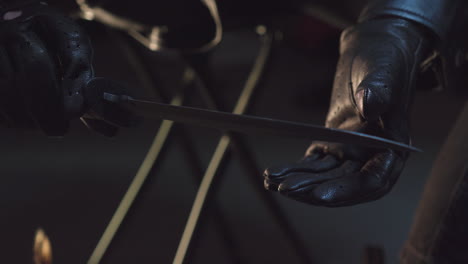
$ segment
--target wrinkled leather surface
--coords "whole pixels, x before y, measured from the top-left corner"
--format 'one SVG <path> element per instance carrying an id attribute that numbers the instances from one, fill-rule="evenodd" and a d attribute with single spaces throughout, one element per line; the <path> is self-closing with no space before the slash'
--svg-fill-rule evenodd
<path id="1" fill-rule="evenodd" d="M 93 75 L 91 63 L 92 51 L 89 40 L 84 32 L 70 19 L 53 11 L 45 4 L 35 3 L 11 10 L 15 12 L 21 12 L 21 16 L 11 20 L 1 20 L 0 25 L 0 56 L 1 72 L 0 77 L 2 94 L 0 103 L 5 121 L 8 125 L 16 127 L 33 127 L 37 126 L 48 135 L 55 136 L 62 136 L 67 130 L 69 118 L 80 114 L 82 101 L 80 94 L 80 89 Z"/>
<path id="2" fill-rule="evenodd" d="M 387 18 L 361 23 L 342 32 L 340 51 L 341 56 L 337 67 L 329 112 L 326 121 L 326 127 L 345 129 L 376 135 L 403 142 L 409 143 L 408 113 L 411 103 L 411 99 L 419 64 L 426 53 L 428 42 L 418 26 L 406 20 L 394 18 Z M 390 191 L 401 172 L 408 154 L 382 149 L 368 149 L 351 145 L 346 145 L 321 142 L 314 142 L 308 150 L 304 159 L 298 163 L 267 169 L 264 175 L 266 188 L 280 193 L 295 200 L 319 206 L 348 206 L 377 199 Z"/>
<path id="3" fill-rule="evenodd" d="M 0 27 L 0 105 L 1 121 L 11 127 L 28 128 L 39 128 L 50 136 L 62 136 L 68 131 L 68 120 L 81 117 L 87 111 L 83 95 L 83 90 L 86 85 L 94 76 L 92 64 L 92 49 L 90 41 L 86 33 L 71 19 L 54 11 L 46 5 L 39 2 L 16 7 L 10 10 L 22 15 L 14 19 L 5 20 L 1 16 Z M 105 117 L 94 114 L 82 117 L 89 127 L 105 135 L 111 136 L 115 134 L 120 124 L 110 124 Z M 6 10 L 0 10 L 3 15 Z M 89 117 L 90 121 L 86 122 Z"/>

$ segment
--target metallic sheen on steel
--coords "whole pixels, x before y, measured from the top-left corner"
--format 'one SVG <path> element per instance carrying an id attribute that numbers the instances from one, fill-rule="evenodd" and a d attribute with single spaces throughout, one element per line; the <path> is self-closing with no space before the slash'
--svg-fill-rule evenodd
<path id="1" fill-rule="evenodd" d="M 138 100 L 127 96 L 121 96 L 108 93 L 104 93 L 104 99 L 113 102 L 118 103 L 126 107 L 130 110 L 145 117 L 166 120 L 214 128 L 225 131 L 239 132 L 244 134 L 271 135 L 296 138 L 306 138 L 312 140 L 334 142 L 348 144 L 355 144 L 375 148 L 388 148 L 403 151 L 421 152 L 421 150 L 409 145 L 391 140 L 358 132 L 329 128 L 315 125 L 246 115 L 240 115 L 191 107 L 177 106 L 142 100 Z"/>

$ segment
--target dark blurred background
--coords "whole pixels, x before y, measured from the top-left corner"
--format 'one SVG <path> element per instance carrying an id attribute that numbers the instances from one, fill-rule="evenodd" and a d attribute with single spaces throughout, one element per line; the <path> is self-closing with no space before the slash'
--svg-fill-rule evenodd
<path id="1" fill-rule="evenodd" d="M 38 133 L 1 129 L 0 203 L 1 209 L 0 228 L 1 232 L 0 251 L 2 263 L 31 263 L 34 232 L 41 226 L 50 237 L 55 263 L 85 263 L 93 250 L 147 152 L 161 122 L 147 119 L 142 126 L 132 129 L 122 129 L 116 138 L 109 139 L 90 132 L 78 122 L 73 122 L 69 135 L 61 139 L 50 139 Z M 374 245 L 384 248 L 387 263 L 396 263 L 399 250 L 407 235 L 416 206 L 431 165 L 465 98 L 451 91 L 433 92 L 418 90 L 413 110 L 413 144 L 425 151 L 411 155 L 403 174 L 391 193 L 379 201 L 352 207 L 328 209 L 302 204 L 271 193 L 303 240 L 314 263 L 324 264 L 361 263 L 362 250 L 367 246 Z M 262 83 L 248 114 L 319 124 L 324 122 L 338 51 L 339 30 L 330 28 L 315 20 L 298 16 L 290 19 L 282 26 L 283 42 L 276 44 L 266 77 Z M 197 186 L 181 146 L 183 142 L 174 137 L 168 145 L 137 202 L 102 263 L 170 263 L 174 255 L 196 192 Z M 243 263 L 301 263 L 282 231 L 260 200 L 234 152 L 223 174 L 215 198 L 227 219 Z M 133 87 L 135 95 L 145 95 L 137 70 L 129 63 L 121 45 L 122 41 L 129 45 L 151 70 L 157 86 L 170 96 L 179 84 L 186 65 L 178 53 L 172 52 L 150 52 L 121 34 L 93 23 L 85 23 L 95 47 L 96 75 L 113 78 Z M 259 40 L 253 26 L 234 27 L 225 33 L 223 40 L 212 56 L 213 81 L 216 95 L 226 111 L 232 109 L 248 74 L 259 48 Z M 300 159 L 308 145 L 309 141 L 287 138 L 246 136 L 249 147 L 254 153 L 260 169 Z M 228 253 L 215 223 L 218 219 L 210 214 L 202 223 L 191 263 L 230 263 Z M 221 135 L 219 131 L 186 125 L 185 130 L 196 147 L 197 154 L 205 168 Z M 186 104 L 203 108 L 202 98 L 195 92 L 191 92 Z M 258 171 L 257 185 L 262 185 L 262 171 Z"/>

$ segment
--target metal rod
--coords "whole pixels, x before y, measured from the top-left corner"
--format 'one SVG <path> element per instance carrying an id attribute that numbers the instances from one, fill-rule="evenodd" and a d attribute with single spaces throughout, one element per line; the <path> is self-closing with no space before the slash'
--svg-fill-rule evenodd
<path id="1" fill-rule="evenodd" d="M 228 254 L 230 262 L 235 264 L 246 263 L 242 259 L 239 253 L 239 247 L 237 241 L 235 240 L 235 236 L 230 228 L 226 217 L 223 213 L 222 208 L 215 200 L 210 209 L 214 219 L 216 219 L 215 223 L 215 227 L 218 231 L 225 245 Z M 181 146 L 185 148 L 184 154 L 187 161 L 197 183 L 201 184 L 203 174 L 205 169 L 200 166 L 201 162 L 198 158 L 198 155 L 194 152 L 190 152 L 196 148 L 187 146 L 193 144 L 190 140 L 184 129 L 176 124 L 176 125 L 173 129 Z"/>
<path id="2" fill-rule="evenodd" d="M 139 170 L 133 180 L 119 206 L 114 214 L 100 239 L 87 264 L 96 264 L 100 262 L 106 252 L 137 197 L 154 167 L 156 161 L 161 154 L 161 152 L 172 130 L 178 131 L 178 136 L 184 143 L 185 152 L 190 165 L 191 165 L 194 177 L 197 182 L 201 181 L 202 170 L 200 166 L 201 162 L 198 158 L 190 141 L 187 134 L 183 130 L 173 126 L 173 122 L 167 121 L 163 121 L 152 145 Z M 108 28 L 107 33 L 116 40 L 132 67 L 136 72 L 137 76 L 145 90 L 160 100 L 164 101 L 164 96 L 156 89 L 152 78 L 134 50 L 119 34 Z M 214 213 L 217 219 L 216 223 L 225 243 L 230 256 L 234 263 L 241 263 L 234 240 L 232 235 L 227 227 L 227 222 L 219 207 L 215 204 L 214 208 Z M 187 86 L 189 82 L 193 82 L 193 70 L 187 69 L 184 74 L 183 78 L 183 86 Z M 171 104 L 178 105 L 182 105 L 182 94 L 174 98 Z"/>
<path id="3" fill-rule="evenodd" d="M 128 212 L 151 170 L 155 161 L 156 161 L 159 156 L 173 125 L 173 121 L 163 121 L 153 142 L 144 160 L 132 182 L 109 223 L 91 256 L 87 264 L 95 264 L 99 263 L 115 235 Z M 181 105 L 182 101 L 182 96 L 176 96 L 171 102 L 171 104 Z"/>
<path id="4" fill-rule="evenodd" d="M 304 243 L 297 232 L 296 232 L 287 219 L 286 215 L 273 197 L 263 189 L 262 185 L 258 183 L 258 177 L 259 169 L 250 151 L 245 143 L 237 135 L 230 133 L 229 135 L 229 143 L 225 135 L 221 140 L 210 164 L 215 163 L 219 165 L 217 171 L 206 172 L 205 176 L 210 177 L 213 185 L 215 175 L 220 173 L 219 167 L 224 163 L 223 156 L 228 152 L 221 152 L 220 148 L 227 148 L 226 145 L 230 143 L 240 160 L 241 164 L 248 173 L 248 178 L 254 186 L 254 189 L 283 231 L 297 253 L 299 259 L 304 263 L 312 263 L 312 262 Z M 176 254 L 177 262 L 174 259 L 174 263 L 189 263 L 189 254 L 192 241 L 188 240 L 188 233 L 184 244 L 179 245 L 179 249 L 186 248 L 185 252 L 185 256 L 182 256 L 182 250 L 178 251 L 179 255 Z M 202 90 L 202 95 L 209 108 L 216 110 L 218 107 L 211 91 L 204 84 L 198 85 Z M 197 223 L 193 220 L 196 216 L 199 219 L 203 217 L 202 212 L 197 210 L 203 210 L 203 205 L 199 199 L 194 202 L 196 209 L 193 218 L 189 225 L 193 226 L 192 238 L 197 231 Z M 249 79 L 248 85 L 257 85 L 258 80 L 261 76 L 258 72 L 256 81 L 254 77 Z M 243 105 L 242 108 L 246 109 L 250 100 L 251 95 L 244 97 Z M 201 192 L 205 192 L 209 192 L 209 185 L 200 186 Z M 207 78 L 209 76 L 205 71 L 198 75 Z M 210 199 L 205 197 L 205 202 Z M 209 81 L 205 79 L 205 84 Z M 195 81 L 199 81 L 198 77 Z M 207 193 L 206 196 L 211 196 Z"/>
<path id="5" fill-rule="evenodd" d="M 121 225 L 150 172 L 156 160 L 159 156 L 172 127 L 173 122 L 169 121 L 163 121 L 145 158 L 115 212 L 87 262 L 89 264 L 96 264 L 100 262 Z M 130 63 L 142 85 L 148 93 L 160 99 L 162 96 L 153 88 L 154 86 L 151 76 L 145 69 L 144 65 L 138 60 L 135 52 L 122 37 L 111 29 L 106 29 L 106 33 L 119 44 L 119 48 L 122 49 L 123 53 L 126 57 L 127 61 Z M 178 95 L 170 102 L 181 106 L 183 98 L 182 95 Z M 183 79 L 191 77 L 187 75 Z"/>
<path id="6" fill-rule="evenodd" d="M 219 142 L 211 160 L 210 165 L 207 169 L 204 176 L 199 188 L 195 199 L 181 239 L 177 250 L 176 255 L 173 261 L 174 264 L 179 263 L 183 263 L 192 240 L 195 229 L 199 221 L 200 215 L 205 205 L 205 200 L 210 189 L 215 176 L 219 165 L 223 160 L 224 154 L 228 147 L 231 139 L 227 136 L 223 136 Z"/>
<path id="7" fill-rule="evenodd" d="M 186 258 L 188 254 L 195 231 L 196 232 L 201 214 L 206 205 L 207 198 L 212 192 L 213 184 L 219 168 L 222 164 L 231 141 L 229 135 L 225 134 L 221 138 L 218 144 L 203 178 L 192 206 L 192 208 L 189 216 L 172 264 L 181 264 L 186 263 Z M 268 34 L 262 37 L 262 46 L 249 76 L 233 111 L 236 114 L 242 114 L 246 111 L 259 80 L 259 78 L 262 74 L 267 60 L 269 56 L 273 40 L 271 35 Z"/>

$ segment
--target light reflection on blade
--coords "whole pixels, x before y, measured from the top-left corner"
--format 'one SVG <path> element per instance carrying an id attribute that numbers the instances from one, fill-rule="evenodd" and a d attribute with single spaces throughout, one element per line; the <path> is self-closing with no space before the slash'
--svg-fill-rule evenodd
<path id="1" fill-rule="evenodd" d="M 127 96 L 118 96 L 110 94 L 105 94 L 104 98 L 109 101 L 118 102 L 136 113 L 146 117 L 172 121 L 189 124 L 214 128 L 225 131 L 239 132 L 244 134 L 271 135 L 296 138 L 304 138 L 312 140 L 360 145 L 375 148 L 388 148 L 403 151 L 421 152 L 421 150 L 406 144 L 375 136 L 352 131 L 328 128 L 320 126 L 302 123 L 281 120 L 245 115 L 240 115 L 229 113 L 189 107 L 169 105 L 155 102 L 141 100 L 137 100 Z"/>

